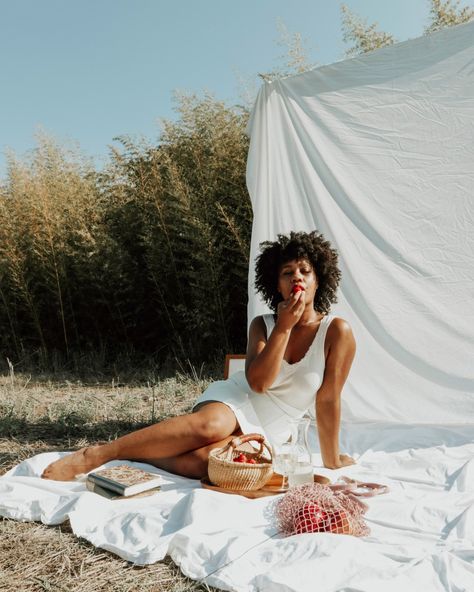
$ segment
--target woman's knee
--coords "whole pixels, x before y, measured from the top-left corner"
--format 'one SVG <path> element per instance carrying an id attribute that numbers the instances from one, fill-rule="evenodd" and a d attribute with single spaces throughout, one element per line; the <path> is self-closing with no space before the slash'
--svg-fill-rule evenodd
<path id="1" fill-rule="evenodd" d="M 197 431 L 207 443 L 217 442 L 229 436 L 234 433 L 238 426 L 235 416 L 231 410 L 226 405 L 217 403 L 204 406 L 194 414 L 194 421 Z"/>

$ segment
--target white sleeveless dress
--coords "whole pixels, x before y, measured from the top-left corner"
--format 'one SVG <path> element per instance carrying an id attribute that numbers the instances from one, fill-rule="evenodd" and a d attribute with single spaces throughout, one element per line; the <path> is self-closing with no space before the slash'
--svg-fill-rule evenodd
<path id="1" fill-rule="evenodd" d="M 325 367 L 324 344 L 327 330 L 334 316 L 324 315 L 314 339 L 304 357 L 296 363 L 290 365 L 286 360 L 282 361 L 280 371 L 271 387 L 264 393 L 256 393 L 249 387 L 244 371 L 236 372 L 226 380 L 214 381 L 196 401 L 193 408 L 205 401 L 218 401 L 226 404 L 232 409 L 243 433 L 260 432 L 272 443 L 276 444 L 287 441 L 290 435 L 288 420 L 302 417 L 309 409 L 314 413 L 315 398 L 323 380 Z M 263 315 L 266 327 L 268 339 L 275 324 L 273 314 Z"/>

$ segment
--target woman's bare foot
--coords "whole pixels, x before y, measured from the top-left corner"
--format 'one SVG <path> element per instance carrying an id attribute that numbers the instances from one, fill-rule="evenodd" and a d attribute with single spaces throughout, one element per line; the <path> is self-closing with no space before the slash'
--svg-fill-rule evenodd
<path id="1" fill-rule="evenodd" d="M 337 469 L 356 464 L 356 462 L 353 458 L 349 456 L 344 454 L 340 454 L 339 457 L 339 461 L 337 464 L 333 465 L 323 465 L 327 468 L 333 469 Z"/>
<path id="2" fill-rule="evenodd" d="M 340 458 L 341 465 L 342 467 L 349 466 L 357 463 L 356 462 L 352 457 L 348 456 L 350 455 L 341 454 L 339 458 Z"/>
<path id="3" fill-rule="evenodd" d="M 104 453 L 104 446 L 98 445 L 83 448 L 64 457 L 48 465 L 42 474 L 42 478 L 61 481 L 72 481 L 77 475 L 88 472 L 110 460 Z"/>

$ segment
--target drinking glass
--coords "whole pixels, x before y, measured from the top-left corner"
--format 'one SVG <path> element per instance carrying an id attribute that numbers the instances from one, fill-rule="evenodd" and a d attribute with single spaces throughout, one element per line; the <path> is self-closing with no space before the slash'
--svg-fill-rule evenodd
<path id="1" fill-rule="evenodd" d="M 281 488 L 284 492 L 289 489 L 288 476 L 295 470 L 296 460 L 293 444 L 289 442 L 273 446 L 273 465 L 275 472 L 282 475 L 283 477 Z"/>
<path id="2" fill-rule="evenodd" d="M 291 427 L 291 436 L 290 443 L 293 447 L 293 453 L 295 457 L 295 462 L 293 470 L 289 473 L 289 487 L 313 482 L 313 473 L 311 451 L 308 442 L 307 434 L 310 422 L 309 417 L 302 417 L 302 418 L 290 420 L 289 423 Z"/>

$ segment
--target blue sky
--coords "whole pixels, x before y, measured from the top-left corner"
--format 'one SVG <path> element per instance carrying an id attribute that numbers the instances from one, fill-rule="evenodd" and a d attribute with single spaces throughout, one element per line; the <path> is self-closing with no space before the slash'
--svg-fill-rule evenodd
<path id="1" fill-rule="evenodd" d="M 4 151 L 8 146 L 21 156 L 35 146 L 34 133 L 42 129 L 63 143 L 78 142 L 84 153 L 95 158 L 98 168 L 103 163 L 114 137 L 121 135 L 144 136 L 154 141 L 159 137 L 161 118 L 174 119 L 173 91 L 197 92 L 211 91 L 219 99 L 239 103 L 243 96 L 259 86 L 258 72 L 268 72 L 282 63 L 279 59 L 286 49 L 278 45 L 278 22 L 282 21 L 290 33 L 300 32 L 311 48 L 310 59 L 320 65 L 343 59 L 346 47 L 342 40 L 340 6 L 337 0 L 15 0 L 0 0 L 0 16 L 3 30 L 0 36 L 0 72 L 1 88 L 0 131 L 0 177 L 5 175 Z M 429 4 L 427 0 L 345 0 L 349 8 L 360 16 L 379 23 L 379 28 L 391 33 L 400 41 L 420 36 L 428 22 Z M 474 0 L 464 0 L 461 5 L 474 6 Z"/>

